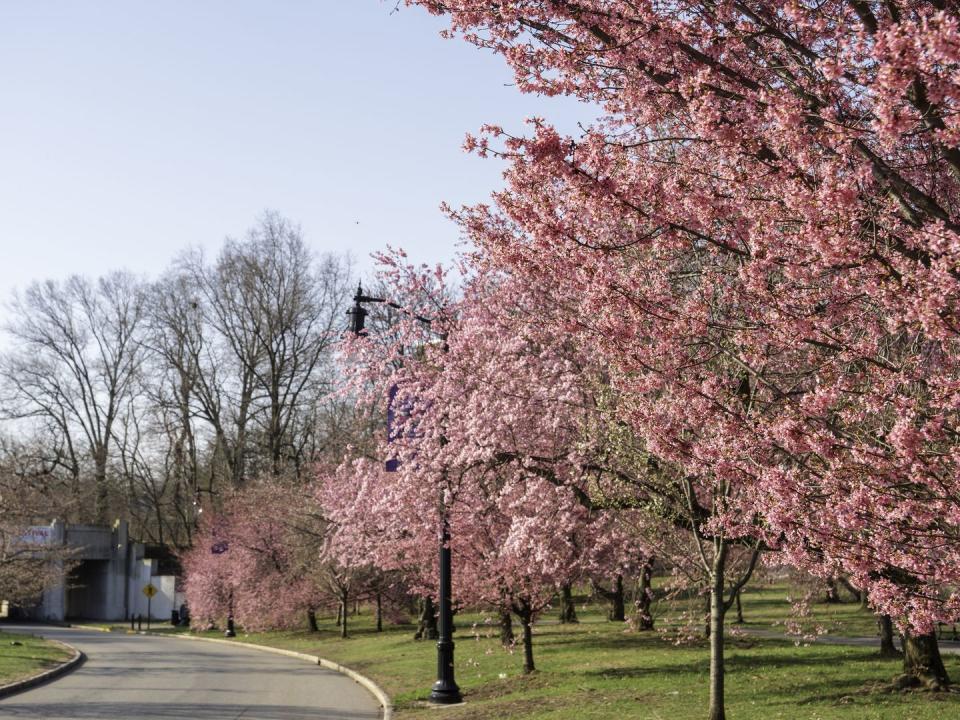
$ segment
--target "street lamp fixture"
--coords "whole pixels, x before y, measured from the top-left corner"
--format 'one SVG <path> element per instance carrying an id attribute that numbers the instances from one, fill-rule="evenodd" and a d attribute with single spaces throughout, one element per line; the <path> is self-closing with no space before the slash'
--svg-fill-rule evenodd
<path id="1" fill-rule="evenodd" d="M 439 636 L 437 646 L 437 679 L 431 690 L 430 701 L 437 704 L 454 704 L 462 702 L 460 690 L 455 680 L 454 665 L 453 617 L 451 597 L 452 593 L 452 576 L 449 522 L 442 497 L 440 503 L 439 589 Z M 410 312 L 401 306 L 385 299 L 364 295 L 362 285 L 358 284 L 353 306 L 347 313 L 351 318 L 351 331 L 357 336 L 365 334 L 365 318 L 369 312 L 361 305 L 365 303 L 382 303 L 406 313 L 430 327 L 432 320 Z M 396 465 L 388 466 L 388 471 L 396 471 Z"/>
<path id="2" fill-rule="evenodd" d="M 228 638 L 232 638 L 236 636 L 234 621 L 234 594 L 232 588 L 229 593 L 227 627 L 224 636 Z M 212 555 L 223 555 L 229 551 L 229 542 L 226 540 L 217 540 L 212 545 L 210 551 Z"/>

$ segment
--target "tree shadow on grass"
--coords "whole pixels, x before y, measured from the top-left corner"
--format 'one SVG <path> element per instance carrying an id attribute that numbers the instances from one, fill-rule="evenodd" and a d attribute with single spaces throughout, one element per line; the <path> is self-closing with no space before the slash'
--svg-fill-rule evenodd
<path id="1" fill-rule="evenodd" d="M 903 693 L 892 690 L 892 678 L 876 677 L 865 678 L 860 677 L 853 679 L 814 682 L 791 685 L 785 695 L 790 695 L 777 705 L 810 705 L 826 703 L 837 704 L 850 704 L 859 701 L 867 704 L 877 700 L 885 700 L 890 703 L 928 701 L 950 703 L 960 709 L 960 692 L 929 692 L 921 690 Z"/>
<path id="2" fill-rule="evenodd" d="M 819 667 L 828 669 L 836 666 L 837 658 L 835 654 L 826 650 L 820 652 L 807 648 L 793 655 L 773 654 L 764 651 L 762 647 L 755 649 L 741 649 L 727 655 L 725 659 L 726 672 L 729 677 L 734 678 L 738 675 L 748 675 L 758 670 L 771 671 L 808 667 Z M 618 667 L 602 668 L 577 673 L 586 677 L 599 678 L 639 678 L 665 674 L 703 674 L 709 671 L 709 655 L 678 662 L 657 662 L 648 657 L 648 664 Z M 838 685 L 850 686 L 857 681 L 846 680 L 838 681 Z M 814 687 L 823 687 L 824 682 L 810 684 Z M 891 668 L 899 663 L 894 659 Z"/>
<path id="3" fill-rule="evenodd" d="M 540 629 L 534 632 L 534 645 L 549 646 L 575 645 L 579 648 L 584 647 L 599 649 L 638 649 L 650 648 L 664 649 L 674 647 L 657 635 L 650 633 L 617 633 L 581 631 L 567 631 L 551 629 L 547 630 Z M 705 640 L 702 647 L 707 647 Z"/>
<path id="4" fill-rule="evenodd" d="M 804 648 L 793 655 L 773 654 L 760 650 L 755 652 L 741 651 L 726 657 L 727 681 L 730 701 L 756 693 L 763 696 L 762 704 L 775 708 L 822 704 L 841 705 L 874 705 L 880 703 L 947 702 L 949 707 L 960 707 L 960 693 L 921 693 L 923 699 L 909 700 L 889 691 L 890 679 L 900 670 L 900 661 L 893 659 L 881 666 L 872 665 L 841 677 L 831 676 L 838 663 L 837 655 L 826 647 L 819 651 L 811 648 Z M 691 662 L 650 663 L 644 666 L 613 667 L 577 672 L 581 677 L 589 680 L 644 679 L 673 677 L 683 684 L 682 676 L 706 678 L 709 671 L 709 657 L 704 656 Z M 762 679 L 762 684 L 757 684 L 756 672 L 777 675 Z M 821 670 L 811 677 L 810 669 Z M 877 657 L 871 656 L 864 660 L 876 661 Z"/>

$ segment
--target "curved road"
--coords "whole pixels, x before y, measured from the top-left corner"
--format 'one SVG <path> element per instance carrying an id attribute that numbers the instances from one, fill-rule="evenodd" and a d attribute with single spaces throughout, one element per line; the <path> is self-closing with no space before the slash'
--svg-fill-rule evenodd
<path id="1" fill-rule="evenodd" d="M 6 625 L 3 630 L 32 633 L 68 643 L 84 652 L 88 658 L 78 669 L 47 684 L 0 700 L 0 718 L 25 718 L 49 720 L 72 720 L 94 718 L 123 720 L 375 720 L 381 716 L 379 705 L 369 692 L 345 676 L 302 661 L 255 650 L 212 643 L 44 626 Z"/>

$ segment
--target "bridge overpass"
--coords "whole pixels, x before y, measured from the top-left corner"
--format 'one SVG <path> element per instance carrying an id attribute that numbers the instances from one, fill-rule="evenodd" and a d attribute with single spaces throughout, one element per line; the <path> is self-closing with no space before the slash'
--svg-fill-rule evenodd
<path id="1" fill-rule="evenodd" d="M 27 612 L 29 616 L 37 620 L 58 621 L 74 618 L 102 620 L 125 620 L 138 615 L 146 617 L 148 604 L 142 590 L 149 582 L 159 591 L 150 602 L 151 617 L 169 621 L 172 610 L 180 605 L 175 589 L 175 577 L 171 575 L 158 576 L 158 560 L 147 558 L 144 544 L 130 541 L 127 522 L 118 520 L 112 527 L 54 522 L 47 526 L 32 526 L 29 531 L 32 542 L 66 547 L 70 569 L 61 571 L 61 582 L 45 591 L 39 604 Z"/>

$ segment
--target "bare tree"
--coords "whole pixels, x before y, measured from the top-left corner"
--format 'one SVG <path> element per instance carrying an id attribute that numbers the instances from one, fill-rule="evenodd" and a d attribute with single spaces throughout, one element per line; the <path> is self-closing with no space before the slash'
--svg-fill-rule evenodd
<path id="1" fill-rule="evenodd" d="M 4 416 L 16 419 L 36 418 L 56 429 L 67 448 L 67 456 L 72 459 L 75 487 L 81 483 L 81 457 L 86 457 L 92 469 L 94 492 L 92 518 L 99 522 L 107 521 L 109 493 L 107 471 L 115 422 L 131 389 L 142 358 L 139 334 L 145 311 L 143 286 L 128 273 L 111 273 L 94 282 L 75 276 L 61 282 L 34 283 L 12 302 L 12 318 L 6 327 L 15 348 L 0 359 L 0 374 L 4 382 Z"/>
<path id="2" fill-rule="evenodd" d="M 11 302 L 10 351 L 0 356 L 0 417 L 14 431 L 36 437 L 49 473 L 73 499 L 71 521 L 107 522 L 112 500 L 119 514 L 131 520 L 133 535 L 154 542 L 188 546 L 203 504 L 218 504 L 223 492 L 261 474 L 299 481 L 317 458 L 334 453 L 355 432 L 358 417 L 349 400 L 332 396 L 332 351 L 346 324 L 346 302 L 351 290 L 349 262 L 341 256 L 314 256 L 296 226 L 275 213 L 266 213 L 242 240 L 228 240 L 211 262 L 198 251 L 187 253 L 153 284 L 142 284 L 128 274 L 114 273 L 93 282 L 79 277 L 33 284 Z"/>
<path id="3" fill-rule="evenodd" d="M 124 446 L 141 453 L 140 459 L 131 459 L 124 469 L 131 493 L 141 492 L 150 502 L 149 511 L 156 521 L 148 522 L 144 516 L 143 534 L 159 543 L 168 540 L 177 545 L 187 545 L 195 528 L 202 492 L 213 492 L 213 470 L 205 449 L 208 444 L 207 429 L 199 423 L 199 417 L 208 414 L 218 417 L 219 392 L 203 385 L 211 376 L 201 372 L 205 345 L 195 288 L 188 276 L 174 273 L 165 276 L 152 285 L 150 292 L 150 310 L 145 343 L 149 349 L 138 395 L 145 407 L 140 412 L 131 407 L 125 417 Z M 142 434 L 149 436 L 146 445 L 139 439 Z"/>
<path id="4" fill-rule="evenodd" d="M 56 467 L 46 456 L 41 442 L 15 442 L 8 438 L 0 438 L 0 597 L 11 601 L 28 603 L 35 600 L 45 588 L 60 582 L 68 554 L 62 546 L 32 535 L 30 531 L 33 524 L 48 525 L 51 519 L 66 512 L 61 485 L 55 473 Z"/>
<path id="5" fill-rule="evenodd" d="M 266 213 L 243 241 L 228 240 L 215 263 L 208 266 L 198 252 L 185 257 L 179 265 L 195 291 L 207 341 L 198 361 L 197 397 L 203 417 L 210 423 L 227 463 L 233 487 L 241 485 L 247 477 L 266 471 L 274 475 L 302 468 L 307 435 L 313 431 L 312 417 L 321 398 L 329 391 L 331 350 L 342 329 L 349 286 L 349 266 L 343 259 L 328 255 L 315 260 L 305 244 L 299 229 L 275 213 Z"/>

